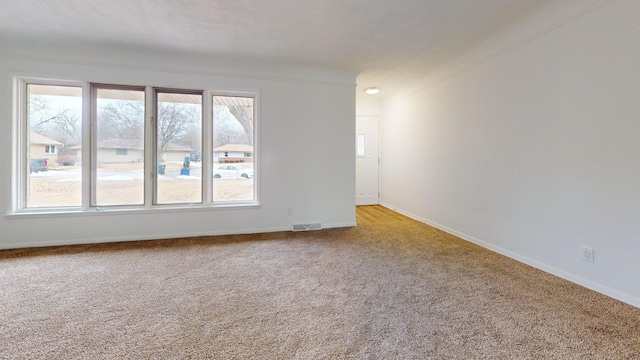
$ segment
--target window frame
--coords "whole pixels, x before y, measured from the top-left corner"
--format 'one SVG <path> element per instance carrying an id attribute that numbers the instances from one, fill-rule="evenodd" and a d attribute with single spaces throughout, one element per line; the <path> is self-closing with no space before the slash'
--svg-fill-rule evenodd
<path id="1" fill-rule="evenodd" d="M 11 165 L 12 175 L 10 184 L 12 192 L 10 208 L 7 216 L 59 216 L 85 214 L 115 213 L 122 212 L 151 213 L 173 211 L 220 210 L 238 208 L 260 208 L 260 168 L 259 164 L 260 118 L 260 89 L 240 90 L 216 90 L 157 86 L 157 84 L 143 86 L 131 84 L 95 82 L 87 80 L 58 79 L 54 77 L 45 78 L 13 74 L 12 82 L 13 94 Z M 29 123 L 27 86 L 30 84 L 56 86 L 70 86 L 82 88 L 82 111 L 81 167 L 81 206 L 27 207 L 29 152 Z M 119 205 L 97 206 L 95 202 L 97 171 L 97 115 L 96 92 L 98 88 L 136 90 L 144 88 L 145 92 L 144 169 L 144 201 L 142 205 Z M 163 91 L 202 94 L 202 149 L 201 153 L 202 173 L 202 203 L 184 203 L 156 204 L 155 194 L 157 190 L 155 183 L 157 176 L 157 146 L 156 131 L 153 123 L 156 110 L 156 94 L 158 90 Z M 253 151 L 254 174 L 253 181 L 253 200 L 235 201 L 213 201 L 213 96 L 227 96 L 252 97 L 254 106 Z"/>
<path id="2" fill-rule="evenodd" d="M 205 152 L 204 136 L 205 114 L 206 109 L 204 100 L 206 91 L 202 90 L 185 89 L 154 87 L 152 99 L 153 105 L 151 119 L 151 125 L 153 157 L 153 164 L 151 170 L 151 176 L 153 181 L 152 206 L 156 207 L 179 206 L 194 206 L 202 205 L 207 206 L 206 200 L 204 196 L 205 192 L 206 180 L 204 176 L 205 172 L 204 167 L 201 167 L 201 198 L 199 202 L 158 203 L 158 166 L 160 163 L 158 156 L 158 94 L 163 93 L 197 95 L 201 96 L 201 120 L 200 118 L 202 148 L 200 150 L 201 154 Z M 203 166 L 205 162 L 201 159 Z"/>
<path id="3" fill-rule="evenodd" d="M 131 91 L 143 91 L 144 114 L 143 131 L 143 152 L 144 156 L 143 169 L 143 174 L 147 175 L 149 154 L 148 143 L 149 112 L 148 108 L 149 86 L 126 85 L 102 83 L 94 83 L 88 82 L 87 84 L 90 90 L 90 116 L 88 120 L 90 125 L 89 146 L 90 171 L 89 180 L 89 194 L 82 193 L 84 199 L 87 194 L 90 200 L 88 209 L 93 210 L 120 209 L 131 209 L 147 207 L 148 200 L 146 195 L 148 191 L 148 183 L 145 176 L 143 180 L 143 200 L 141 204 L 98 205 L 97 201 L 98 159 L 98 143 L 97 94 L 99 89 Z"/>
<path id="4" fill-rule="evenodd" d="M 12 163 L 11 168 L 12 172 L 11 187 L 12 192 L 11 203 L 11 214 L 25 213 L 68 212 L 76 212 L 86 209 L 84 194 L 85 172 L 82 171 L 83 182 L 82 187 L 81 205 L 40 207 L 27 207 L 28 180 L 30 159 L 29 154 L 30 143 L 29 138 L 29 106 L 28 85 L 57 86 L 77 87 L 82 89 L 83 115 L 81 121 L 83 142 L 85 137 L 86 121 L 85 111 L 88 89 L 87 82 L 72 80 L 62 80 L 46 78 L 21 76 L 14 76 L 13 81 L 13 94 L 14 100 L 13 104 L 12 135 Z"/>
<path id="5" fill-rule="evenodd" d="M 208 130 L 207 138 L 211 151 L 208 151 L 211 157 L 209 161 L 211 168 L 208 173 L 212 175 L 209 178 L 211 183 L 208 189 L 212 192 L 208 195 L 207 201 L 210 201 L 213 206 L 219 206 L 224 207 L 237 205 L 240 206 L 260 205 L 260 192 L 261 188 L 260 183 L 260 150 L 260 112 L 260 93 L 258 90 L 248 91 L 229 91 L 219 90 L 217 91 L 208 91 L 208 100 L 211 105 L 207 108 L 208 116 L 205 121 L 212 127 Z M 213 173 L 213 140 L 214 136 L 213 131 L 213 96 L 246 97 L 253 98 L 253 114 L 254 118 L 253 131 L 253 187 L 253 200 L 233 201 L 214 201 L 212 191 Z"/>
<path id="6" fill-rule="evenodd" d="M 57 154 L 57 150 L 56 145 L 45 145 L 45 154 L 53 155 Z"/>

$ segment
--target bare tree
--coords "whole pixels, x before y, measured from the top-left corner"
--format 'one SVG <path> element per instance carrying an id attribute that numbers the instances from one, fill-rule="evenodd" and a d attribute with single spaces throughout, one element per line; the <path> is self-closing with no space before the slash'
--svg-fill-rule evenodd
<path id="1" fill-rule="evenodd" d="M 162 159 L 164 154 L 168 148 L 169 144 L 187 134 L 199 117 L 194 110 L 194 108 L 184 104 L 172 102 L 161 102 L 158 106 L 158 156 Z"/>
<path id="2" fill-rule="evenodd" d="M 249 144 L 248 139 L 244 129 L 240 125 L 234 117 L 228 115 L 228 113 L 220 111 L 220 114 L 216 114 L 214 120 L 214 147 L 219 147 L 228 144 Z"/>
<path id="3" fill-rule="evenodd" d="M 67 143 L 70 137 L 76 140 L 80 134 L 80 123 L 78 117 L 74 115 L 70 109 L 64 107 L 54 111 L 49 101 L 39 96 L 31 96 L 29 104 L 30 125 L 32 129 L 37 130 L 50 137 L 63 137 L 57 140 Z"/>
<path id="4" fill-rule="evenodd" d="M 129 140 L 134 139 L 142 139 L 144 132 L 144 106 L 143 102 L 135 100 L 118 100 L 104 105 L 99 113 L 98 124 L 99 129 L 98 136 L 99 140 L 114 139 L 116 138 Z"/>
<path id="5" fill-rule="evenodd" d="M 80 142 L 81 128 L 80 122 L 77 116 L 73 114 L 69 109 L 63 109 L 52 115 L 41 119 L 31 126 L 33 129 L 66 145 L 72 144 L 76 144 Z"/>
<path id="6" fill-rule="evenodd" d="M 105 105 L 102 109 L 98 135 L 100 139 L 111 139 L 115 138 L 131 140 L 143 138 L 144 124 L 144 102 L 132 100 L 119 100 Z M 157 112 L 157 125 L 158 155 L 161 161 L 170 144 L 175 141 L 182 140 L 193 127 L 200 117 L 192 106 L 186 104 L 171 102 L 159 102 Z"/>
<path id="7" fill-rule="evenodd" d="M 201 131 L 198 125 L 201 117 L 200 109 L 192 104 L 186 104 L 174 102 L 159 102 L 157 112 L 158 155 L 161 160 L 171 143 L 180 143 L 195 149 L 201 149 Z M 98 115 L 98 129 L 97 136 L 100 141 L 118 139 L 132 141 L 139 141 L 141 146 L 144 135 L 145 117 L 144 102 L 137 100 L 112 100 L 99 107 Z M 54 111 L 48 100 L 39 96 L 33 96 L 30 100 L 29 108 L 31 125 L 33 129 L 64 144 L 67 148 L 81 143 L 81 123 L 78 117 L 70 109 L 62 108 Z M 242 144 L 253 145 L 253 123 L 251 115 L 247 107 L 243 106 L 215 106 L 214 111 L 214 131 L 215 135 L 214 146 L 217 147 L 228 144 Z"/>
<path id="8" fill-rule="evenodd" d="M 178 143 L 187 146 L 195 151 L 200 152 L 202 148 L 202 132 L 199 123 L 194 122 L 194 123 L 186 129 L 184 133 L 175 141 Z M 200 118 L 198 115 L 198 119 Z"/>
<path id="9" fill-rule="evenodd" d="M 35 124 L 37 126 L 46 123 L 51 116 L 51 108 L 50 101 L 39 95 L 31 95 L 29 99 L 29 115 L 32 128 Z"/>
<path id="10" fill-rule="evenodd" d="M 57 151 L 60 156 L 72 156 L 73 152 L 69 147 L 80 144 L 81 140 L 81 122 L 71 109 L 64 107 L 54 110 L 50 102 L 43 97 L 36 95 L 30 97 L 29 108 L 29 116 L 30 126 L 33 131 L 53 139 L 63 144 L 62 148 Z"/>
<path id="11" fill-rule="evenodd" d="M 247 107 L 241 106 L 235 105 L 237 106 L 228 106 L 229 112 L 233 115 L 244 130 L 247 136 L 248 141 L 249 145 L 253 145 L 253 123 L 249 114 L 247 111 Z"/>

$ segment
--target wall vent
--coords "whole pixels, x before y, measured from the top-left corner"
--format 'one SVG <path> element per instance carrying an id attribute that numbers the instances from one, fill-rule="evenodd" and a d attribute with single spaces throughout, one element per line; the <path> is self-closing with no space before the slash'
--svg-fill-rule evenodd
<path id="1" fill-rule="evenodd" d="M 323 229 L 321 223 L 311 223 L 307 224 L 294 224 L 293 227 L 293 231 L 305 231 L 315 230 L 319 230 Z"/>

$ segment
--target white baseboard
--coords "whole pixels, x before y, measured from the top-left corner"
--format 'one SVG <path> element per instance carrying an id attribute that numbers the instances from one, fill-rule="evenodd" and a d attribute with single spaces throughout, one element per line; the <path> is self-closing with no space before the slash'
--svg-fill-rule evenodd
<path id="1" fill-rule="evenodd" d="M 195 237 L 202 236 L 216 236 L 229 235 L 248 234 L 265 233 L 285 231 L 291 231 L 291 227 L 275 227 L 271 228 L 260 228 L 216 231 L 175 233 L 165 234 L 141 235 L 113 237 L 104 237 L 100 238 L 96 237 L 81 239 L 36 242 L 20 243 L 0 244 L 0 249 L 11 249 L 37 247 L 90 244 L 134 241 L 155 240 L 163 239 Z"/>
<path id="2" fill-rule="evenodd" d="M 399 213 L 443 231 L 492 251 L 556 276 L 605 295 L 640 308 L 640 299 L 630 295 L 589 280 L 530 258 L 521 255 L 503 248 L 460 232 L 445 226 L 403 210 L 387 203 L 381 203 L 381 205 Z"/>
<path id="3" fill-rule="evenodd" d="M 322 224 L 323 229 L 336 228 L 356 227 L 358 225 L 357 224 L 354 220 L 354 222 L 333 223 L 326 224 Z"/>
<path id="4" fill-rule="evenodd" d="M 196 232 L 173 233 L 167 234 L 141 235 L 114 237 L 95 237 L 83 239 L 79 239 L 51 241 L 39 241 L 37 242 L 0 244 L 0 250 L 23 248 L 58 246 L 105 243 L 120 242 L 139 241 L 165 239 L 194 237 L 203 236 L 216 236 L 246 234 L 251 234 L 292 231 L 292 225 L 285 227 L 257 228 L 249 229 L 227 230 L 218 231 Z M 322 224 L 324 229 L 335 228 L 352 227 L 357 226 L 356 221 L 352 222 Z"/>

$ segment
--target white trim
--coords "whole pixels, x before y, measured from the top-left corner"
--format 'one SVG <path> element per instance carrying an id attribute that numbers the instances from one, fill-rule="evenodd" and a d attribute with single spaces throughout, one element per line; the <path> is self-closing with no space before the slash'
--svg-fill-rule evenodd
<path id="1" fill-rule="evenodd" d="M 167 213 L 182 213 L 186 211 L 208 211 L 256 209 L 262 206 L 256 202 L 248 202 L 244 203 L 236 202 L 219 202 L 214 205 L 203 205 L 199 203 L 189 204 L 177 204 L 157 205 L 151 208 L 146 208 L 142 205 L 134 206 L 103 206 L 84 211 L 80 207 L 39 208 L 34 208 L 20 212 L 6 214 L 4 217 L 8 219 L 23 219 L 64 217 L 97 216 L 120 215 L 137 215 Z"/>
<path id="2" fill-rule="evenodd" d="M 357 117 L 368 117 L 377 119 L 377 150 L 378 148 L 377 157 L 377 202 L 374 204 L 357 204 L 357 193 L 355 201 L 357 206 L 380 205 L 382 200 L 381 198 L 382 180 L 381 174 L 382 172 L 382 124 L 381 115 L 360 115 L 356 114 L 355 119 L 355 127 L 357 127 Z M 353 166 L 356 167 L 357 153 L 354 157 L 354 162 Z M 353 151 L 357 151 L 355 147 Z M 357 136 L 357 130 L 355 135 Z"/>
<path id="3" fill-rule="evenodd" d="M 253 125 L 253 150 L 252 154 L 254 191 L 254 201 L 260 204 L 261 194 L 261 160 L 260 138 L 261 116 L 260 109 L 261 111 L 261 93 L 259 89 L 257 89 L 251 93 L 253 93 L 254 104 L 253 109 L 254 114 Z"/>
<path id="4" fill-rule="evenodd" d="M 291 225 L 282 227 L 258 228 L 230 230 L 199 232 L 173 233 L 169 234 L 136 236 L 108 237 L 87 239 L 71 240 L 46 241 L 25 243 L 0 244 L 0 250 L 5 249 L 29 248 L 36 247 L 58 246 L 69 245 L 83 245 L 104 243 L 138 241 L 159 240 L 178 238 L 184 238 L 206 236 L 240 235 L 251 234 L 255 234 L 279 232 L 292 232 Z M 351 227 L 357 226 L 356 222 L 346 222 L 344 223 L 339 223 L 323 224 L 323 229 Z"/>
<path id="5" fill-rule="evenodd" d="M 431 226 L 453 235 L 461 239 L 475 244 L 492 251 L 533 267 L 584 287 L 634 306 L 640 308 L 640 299 L 630 295 L 584 278 L 575 275 L 565 271 L 535 260 L 529 258 L 495 245 L 468 235 L 432 221 L 421 217 L 393 206 L 387 203 L 381 203 L 382 206 L 407 216 L 413 219 Z"/>
<path id="6" fill-rule="evenodd" d="M 347 222 L 322 224 L 322 229 L 339 228 L 356 227 L 358 226 L 356 222 L 355 221 L 353 222 Z"/>
<path id="7" fill-rule="evenodd" d="M 12 121 L 13 125 L 12 140 L 13 145 L 12 148 L 13 153 L 12 160 L 12 188 L 13 192 L 11 195 L 12 203 L 11 212 L 26 208 L 26 194 L 27 182 L 26 168 L 28 160 L 30 148 L 27 139 L 27 130 L 26 80 L 14 77 L 14 81 L 15 111 Z"/>
<path id="8" fill-rule="evenodd" d="M 10 249 L 38 247 L 77 245 L 81 245 L 105 243 L 137 241 L 160 240 L 176 238 L 185 238 L 205 236 L 214 236 L 235 235 L 254 234 L 278 232 L 291 232 L 291 226 L 284 227 L 260 228 L 219 231 L 195 232 L 176 233 L 156 235 L 109 237 L 86 239 L 65 240 L 33 242 L 25 243 L 0 244 L 0 249 Z"/>
<path id="9" fill-rule="evenodd" d="M 203 90 L 202 107 L 202 123 L 201 127 L 202 131 L 201 162 L 202 196 L 202 203 L 206 206 L 211 206 L 213 203 L 213 176 L 205 176 L 205 174 L 213 174 L 213 103 L 212 99 L 213 95 L 210 90 Z M 206 150 L 211 148 L 211 151 Z"/>
<path id="10" fill-rule="evenodd" d="M 81 187 L 82 195 L 81 193 L 82 210 L 88 211 L 95 199 L 92 198 L 91 190 L 92 186 L 92 160 L 91 139 L 93 135 L 92 114 L 92 110 L 94 107 L 92 100 L 92 90 L 89 83 L 85 82 L 82 89 L 82 122 L 81 145 L 81 173 L 82 171 Z"/>
<path id="11" fill-rule="evenodd" d="M 143 174 L 145 174 L 144 179 L 144 204 L 147 209 L 151 208 L 157 201 L 157 180 L 158 182 L 157 166 L 159 163 L 157 157 L 157 138 L 158 132 L 157 109 L 157 93 L 158 89 L 150 86 L 145 86 L 144 103 L 144 139 L 143 143 L 144 165 Z M 116 155 L 118 150 L 116 148 Z"/>
<path id="12" fill-rule="evenodd" d="M 87 139 L 82 139 L 84 144 L 85 140 L 87 140 L 89 146 L 90 172 L 90 176 L 88 180 L 83 179 L 83 181 L 90 183 L 89 189 L 89 193 L 83 193 L 83 197 L 89 197 L 90 201 L 89 206 L 87 210 L 93 210 L 97 205 L 97 197 L 96 193 L 97 183 L 97 173 L 98 169 L 97 162 L 97 154 L 98 150 L 97 143 L 98 134 L 97 133 L 98 129 L 97 122 L 97 88 L 93 83 L 89 82 L 90 92 L 90 100 L 91 106 L 89 123 L 90 121 L 91 136 Z"/>

